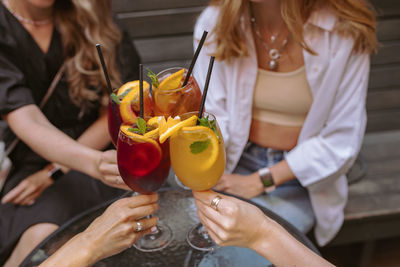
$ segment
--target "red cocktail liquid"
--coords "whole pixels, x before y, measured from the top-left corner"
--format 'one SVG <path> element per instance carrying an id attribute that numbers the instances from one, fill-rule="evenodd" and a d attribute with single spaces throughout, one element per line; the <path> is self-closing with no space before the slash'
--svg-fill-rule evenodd
<path id="1" fill-rule="evenodd" d="M 139 142 L 135 141 L 120 131 L 117 146 L 117 156 L 119 172 L 125 183 L 133 190 L 143 194 L 148 194 L 156 191 L 162 186 L 168 176 L 170 167 L 169 140 L 160 145 L 161 151 L 151 143 Z"/>
<path id="2" fill-rule="evenodd" d="M 120 126 L 123 122 L 120 114 L 119 105 L 114 102 L 110 96 L 108 106 L 108 130 L 113 143 L 116 148 L 117 144 L 117 143 Z"/>

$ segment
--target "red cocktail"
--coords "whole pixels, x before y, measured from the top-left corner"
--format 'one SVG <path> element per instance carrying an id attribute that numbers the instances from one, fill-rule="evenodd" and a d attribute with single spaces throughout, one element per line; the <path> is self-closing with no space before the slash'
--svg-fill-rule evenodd
<path id="1" fill-rule="evenodd" d="M 169 142 L 165 142 L 161 145 L 158 140 L 151 139 L 155 142 L 146 142 L 146 140 L 135 139 L 120 131 L 118 140 L 117 151 L 118 166 L 120 174 L 126 184 L 133 190 L 142 194 L 148 194 L 157 190 L 162 186 L 169 174 L 170 165 Z"/>
<path id="2" fill-rule="evenodd" d="M 137 122 L 137 118 L 139 114 L 139 81 L 132 81 L 125 84 L 119 88 L 117 92 L 110 95 L 108 109 L 108 127 L 111 138 L 114 145 L 117 146 L 117 141 L 118 137 L 119 129 L 122 124 L 133 124 Z M 147 119 L 152 116 L 152 101 L 150 95 L 149 88 L 149 84 L 146 82 L 144 82 L 144 115 Z"/>
<path id="3" fill-rule="evenodd" d="M 169 173 L 170 165 L 169 142 L 159 143 L 159 128 L 153 129 L 141 118 L 138 118 L 137 124 L 131 126 L 127 125 L 122 125 L 118 136 L 117 149 L 117 161 L 120 174 L 126 184 L 133 190 L 142 194 L 149 194 L 159 189 L 163 184 L 167 178 Z M 134 246 L 139 250 L 146 252 L 158 251 L 166 247 L 172 241 L 172 231 L 168 226 L 159 221 L 157 226 L 157 230 L 149 234 L 145 235 L 137 241 Z"/>

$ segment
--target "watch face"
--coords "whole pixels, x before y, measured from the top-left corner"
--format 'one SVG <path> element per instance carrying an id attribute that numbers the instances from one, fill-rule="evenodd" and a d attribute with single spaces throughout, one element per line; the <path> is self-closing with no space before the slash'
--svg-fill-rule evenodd
<path id="1" fill-rule="evenodd" d="M 275 184 L 273 182 L 272 179 L 264 177 L 263 176 L 262 180 L 264 187 L 269 187 Z"/>

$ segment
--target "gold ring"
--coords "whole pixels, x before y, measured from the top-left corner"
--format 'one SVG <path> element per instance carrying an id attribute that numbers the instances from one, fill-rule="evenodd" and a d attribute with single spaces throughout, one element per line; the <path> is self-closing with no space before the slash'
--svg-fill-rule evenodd
<path id="1" fill-rule="evenodd" d="M 140 232 L 143 228 L 143 226 L 141 222 L 137 221 L 136 220 L 137 227 L 136 232 Z"/>
<path id="2" fill-rule="evenodd" d="M 222 199 L 221 197 L 217 195 L 217 196 L 212 199 L 210 206 L 217 211 L 218 211 L 218 205 L 221 199 Z"/>

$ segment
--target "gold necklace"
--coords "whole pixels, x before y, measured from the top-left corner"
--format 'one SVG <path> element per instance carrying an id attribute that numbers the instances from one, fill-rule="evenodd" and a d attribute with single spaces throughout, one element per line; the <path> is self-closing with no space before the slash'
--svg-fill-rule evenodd
<path id="1" fill-rule="evenodd" d="M 4 0 L 4 3 L 10 12 L 11 13 L 20 21 L 24 23 L 32 25 L 38 27 L 47 25 L 53 22 L 53 18 L 52 17 L 48 19 L 40 20 L 34 20 L 28 19 L 16 13 L 16 11 L 12 10 L 10 6 L 9 0 Z"/>

